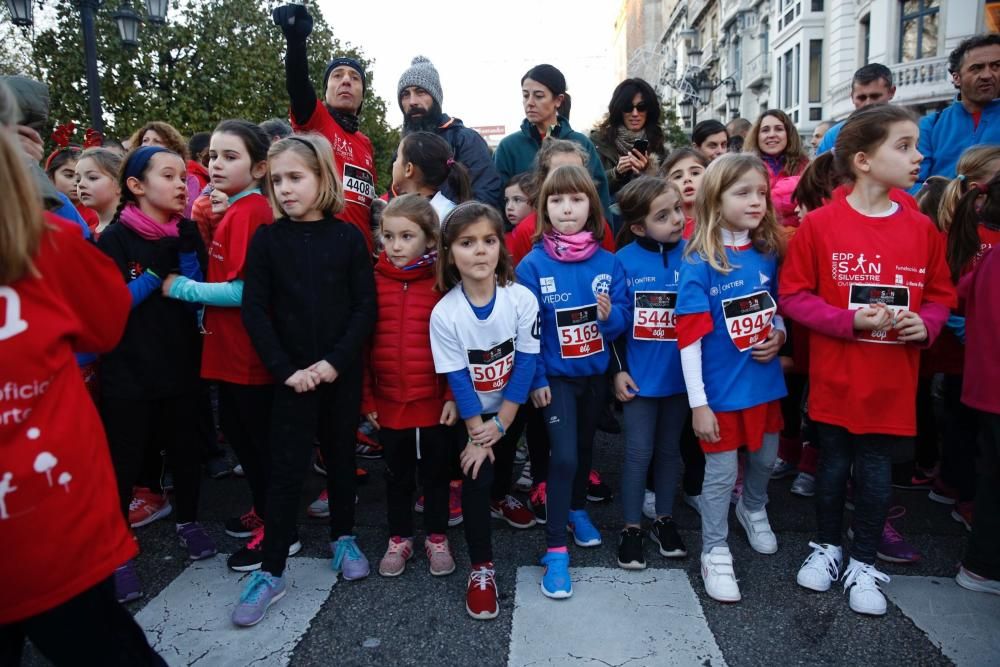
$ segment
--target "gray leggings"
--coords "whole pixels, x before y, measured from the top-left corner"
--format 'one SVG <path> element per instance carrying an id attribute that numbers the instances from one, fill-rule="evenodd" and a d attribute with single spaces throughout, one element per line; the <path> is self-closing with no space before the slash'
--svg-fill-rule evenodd
<path id="1" fill-rule="evenodd" d="M 681 471 L 680 438 L 688 408 L 686 394 L 682 393 L 671 396 L 659 398 L 636 397 L 623 404 L 625 432 L 625 453 L 622 474 L 622 499 L 625 524 L 640 524 L 648 468 L 652 458 L 654 462 L 654 489 L 656 493 L 656 516 L 672 516 L 674 499 Z"/>
<path id="2" fill-rule="evenodd" d="M 732 491 L 736 482 L 738 467 L 738 450 L 706 454 L 705 475 L 701 498 L 702 535 L 703 541 L 702 552 L 707 553 L 716 546 L 727 546 L 728 528 L 728 517 Z M 743 480 L 742 502 L 748 511 L 755 512 L 764 509 L 767 501 L 767 488 L 777 452 L 779 440 L 778 433 L 764 433 L 762 448 L 747 454 Z"/>

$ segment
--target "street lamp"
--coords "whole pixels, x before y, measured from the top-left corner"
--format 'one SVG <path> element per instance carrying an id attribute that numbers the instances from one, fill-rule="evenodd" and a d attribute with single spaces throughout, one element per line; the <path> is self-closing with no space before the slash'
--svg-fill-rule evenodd
<path id="1" fill-rule="evenodd" d="M 147 17 L 149 22 L 155 24 L 163 24 L 165 23 L 168 6 L 168 0 L 146 0 Z"/>
<path id="2" fill-rule="evenodd" d="M 701 66 L 702 51 L 698 49 L 690 49 L 687 54 L 688 67 L 683 77 L 667 84 L 682 93 L 682 97 L 679 103 L 679 109 L 682 120 L 686 123 L 690 118 L 690 125 L 693 129 L 697 124 L 697 112 L 699 106 L 709 105 L 712 94 L 721 86 L 726 85 L 728 91 L 726 96 L 730 114 L 735 118 L 739 116 L 739 102 L 742 96 L 735 78 L 731 76 L 718 80 L 712 78 L 707 69 Z"/>
<path id="3" fill-rule="evenodd" d="M 130 47 L 134 47 L 138 46 L 138 31 L 141 20 L 140 16 L 126 4 L 122 4 L 112 16 L 116 22 L 118 27 L 120 37 L 123 44 Z"/>
<path id="4" fill-rule="evenodd" d="M 29 27 L 33 24 L 32 11 L 32 5 L 31 0 L 4 0 L 11 15 L 12 22 L 15 26 L 24 27 Z"/>

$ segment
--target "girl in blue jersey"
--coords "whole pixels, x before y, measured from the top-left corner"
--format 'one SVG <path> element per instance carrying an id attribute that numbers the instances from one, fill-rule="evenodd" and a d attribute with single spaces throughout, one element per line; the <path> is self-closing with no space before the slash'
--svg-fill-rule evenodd
<path id="1" fill-rule="evenodd" d="M 625 273 L 628 310 L 626 333 L 615 341 L 612 362 L 616 397 L 622 402 L 625 425 L 625 456 L 622 474 L 622 498 L 625 526 L 619 537 L 618 564 L 624 569 L 644 569 L 643 536 L 640 524 L 647 472 L 655 451 L 654 483 L 656 495 L 655 519 L 649 533 L 661 554 L 668 557 L 685 557 L 687 552 L 672 519 L 673 501 L 681 470 L 680 438 L 687 411 L 685 388 L 677 345 L 675 306 L 684 245 L 681 236 L 685 220 L 680 189 L 661 178 L 642 176 L 627 184 L 617 195 L 624 223 L 618 238 L 619 251 L 617 255 Z"/>
<path id="2" fill-rule="evenodd" d="M 709 596 L 724 603 L 741 600 L 727 540 L 730 498 L 737 474 L 737 450 L 745 446 L 748 451 L 743 492 L 735 511 L 753 549 L 764 554 L 776 553 L 778 544 L 765 511 L 767 483 L 776 455 L 782 420 L 779 399 L 787 394 L 777 354 L 786 337 L 782 320 L 776 313 L 777 263 L 782 241 L 770 199 L 768 173 L 760 158 L 746 154 L 729 154 L 716 159 L 706 171 L 697 199 L 695 232 L 685 248 L 676 307 L 678 343 L 695 433 L 706 455 L 705 475 L 701 499 L 702 538 L 701 572 Z"/>
<path id="3" fill-rule="evenodd" d="M 551 442 L 551 455 L 547 483 L 548 521 L 546 527 L 547 552 L 541 563 L 547 567 L 541 582 L 542 593 L 551 598 L 567 598 L 572 596 L 566 526 L 572 531 L 577 546 L 590 547 L 601 545 L 601 536 L 584 509 L 596 422 L 604 404 L 610 343 L 624 331 L 626 319 L 625 275 L 615 255 L 599 247 L 604 231 L 598 194 L 587 171 L 577 166 L 559 166 L 544 181 L 537 200 L 538 225 L 533 239 L 535 246 L 516 268 L 518 281 L 532 291 L 540 304 L 541 322 L 541 356 L 536 369 L 536 378 L 531 401 L 542 410 Z"/>

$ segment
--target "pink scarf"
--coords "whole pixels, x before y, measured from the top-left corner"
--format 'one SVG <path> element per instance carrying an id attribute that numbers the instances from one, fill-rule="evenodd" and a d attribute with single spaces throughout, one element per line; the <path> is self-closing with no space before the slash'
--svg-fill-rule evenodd
<path id="1" fill-rule="evenodd" d="M 119 219 L 120 223 L 133 231 L 146 240 L 157 240 L 167 237 L 179 237 L 178 224 L 181 218 L 176 215 L 171 217 L 167 223 L 161 223 L 151 218 L 133 203 L 129 203 L 122 209 Z"/>
<path id="2" fill-rule="evenodd" d="M 588 231 L 583 231 L 570 235 L 564 235 L 553 231 L 543 234 L 542 241 L 545 252 L 553 259 L 563 262 L 580 262 L 588 259 L 595 254 L 599 247 L 599 243 L 594 238 L 592 233 Z"/>

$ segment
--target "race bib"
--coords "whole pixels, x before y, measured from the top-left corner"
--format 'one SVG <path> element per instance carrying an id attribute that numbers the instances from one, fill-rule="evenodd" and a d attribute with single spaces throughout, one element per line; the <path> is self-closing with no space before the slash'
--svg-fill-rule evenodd
<path id="1" fill-rule="evenodd" d="M 514 339 L 509 339 L 488 350 L 467 350 L 469 367 L 475 390 L 484 393 L 502 391 L 508 383 L 514 364 Z"/>
<path id="2" fill-rule="evenodd" d="M 849 284 L 849 310 L 857 310 L 868 307 L 877 303 L 883 303 L 895 315 L 909 309 L 910 301 L 909 287 L 894 285 L 883 285 Z M 898 333 L 894 328 L 884 331 L 866 331 L 857 333 L 858 341 L 888 344 L 904 344 L 898 338 Z"/>
<path id="3" fill-rule="evenodd" d="M 360 167 L 344 162 L 343 185 L 346 201 L 354 202 L 365 207 L 370 207 L 375 195 L 375 182 L 372 173 Z"/>
<path id="4" fill-rule="evenodd" d="M 634 297 L 633 338 L 637 340 L 662 341 L 677 341 L 675 311 L 677 296 L 677 292 L 649 291 L 647 292 L 636 292 Z"/>
<path id="5" fill-rule="evenodd" d="M 739 351 L 744 352 L 750 349 L 754 345 L 765 340 L 772 329 L 772 321 L 776 311 L 776 305 L 770 293 L 765 290 L 751 294 L 722 301 L 725 322 L 730 338 Z"/>
<path id="6" fill-rule="evenodd" d="M 586 306 L 556 310 L 557 333 L 559 338 L 561 357 L 565 359 L 586 357 L 604 351 L 604 341 L 598 325 L 597 316 L 597 303 Z"/>

